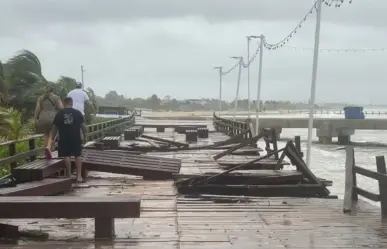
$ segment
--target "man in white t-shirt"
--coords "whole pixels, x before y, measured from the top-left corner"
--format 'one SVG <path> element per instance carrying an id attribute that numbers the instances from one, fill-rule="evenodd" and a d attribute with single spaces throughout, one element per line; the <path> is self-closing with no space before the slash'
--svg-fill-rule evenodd
<path id="1" fill-rule="evenodd" d="M 77 83 L 77 84 L 76 88 L 72 90 L 68 93 L 67 97 L 71 97 L 73 101 L 73 108 L 79 110 L 84 116 L 85 114 L 84 109 L 85 103 L 89 104 L 92 108 L 92 112 L 94 113 L 94 108 L 88 97 L 87 93 L 82 89 L 82 83 Z"/>

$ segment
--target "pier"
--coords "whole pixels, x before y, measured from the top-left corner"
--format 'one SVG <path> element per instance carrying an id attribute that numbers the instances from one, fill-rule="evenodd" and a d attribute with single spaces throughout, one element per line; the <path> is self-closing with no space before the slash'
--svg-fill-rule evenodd
<path id="1" fill-rule="evenodd" d="M 45 163 L 41 170 L 25 166 L 42 161 L 34 152 L 41 149 L 31 147 L 31 151 L 25 155 L 16 154 L 0 160 L 0 163 L 13 163 L 17 158 L 18 162 L 14 167 L 14 178 L 24 177 L 22 182 L 16 182 L 16 187 L 0 187 L 0 225 L 0 235 L 13 243 L 0 244 L 0 248 L 16 249 L 33 248 L 167 248 L 195 249 L 206 248 L 358 248 L 370 247 L 383 249 L 387 240 L 387 229 L 384 221 L 386 201 L 385 192 L 374 194 L 357 186 L 352 176 L 346 185 L 346 200 L 330 195 L 329 187 L 335 183 L 313 174 L 304 163 L 297 137 L 283 148 L 278 147 L 273 129 L 255 135 L 245 124 L 229 120 L 222 123 L 215 119 L 211 121 L 181 121 L 177 122 L 148 120 L 134 115 L 89 128 L 97 138 L 86 146 L 84 154 L 87 182 L 81 185 L 70 184 L 73 179 L 63 178 L 63 168 L 58 161 L 50 164 Z M 347 162 L 347 175 L 364 174 L 379 180 L 382 187 L 387 177 L 378 158 L 378 172 L 364 171 L 351 160 Z M 357 198 L 358 194 L 381 202 L 381 208 Z M 265 148 L 257 148 L 253 143 L 260 139 L 266 144 Z M 78 212 L 79 209 L 88 209 L 87 213 Z M 57 205 L 58 212 L 49 211 Z M 13 146 L 14 142 L 2 146 Z M 347 158 L 355 158 L 354 153 Z M 19 210 L 31 210 L 26 213 Z"/>
<path id="2" fill-rule="evenodd" d="M 381 118 L 352 119 L 336 118 L 328 118 L 314 117 L 313 127 L 316 129 L 316 135 L 320 143 L 328 144 L 333 142 L 333 138 L 337 138 L 337 142 L 340 144 L 345 145 L 349 144 L 351 140 L 351 136 L 354 135 L 356 130 L 387 130 L 387 119 Z M 283 115 L 279 114 L 263 113 L 259 119 L 259 125 L 262 129 L 267 128 L 272 128 L 276 130 L 277 138 L 279 139 L 283 129 L 303 128 L 308 129 L 308 117 L 297 117 L 293 116 L 289 117 L 284 116 L 280 117 L 275 117 L 275 115 Z M 164 114 L 164 113 L 147 114 L 146 118 L 163 122 L 167 119 L 170 123 L 176 120 L 190 120 L 193 122 L 198 122 L 198 120 L 207 120 L 218 119 L 233 120 L 233 115 L 229 114 L 211 114 L 207 113 L 200 113 L 196 115 L 189 116 Z M 253 116 L 249 122 L 247 119 L 247 113 L 237 114 L 237 115 L 235 120 L 242 123 L 251 122 L 255 128 L 255 119 Z M 318 114 L 323 114 L 326 112 L 315 112 Z M 299 112 L 295 112 L 295 114 L 299 114 Z"/>
<path id="3" fill-rule="evenodd" d="M 383 119 L 364 119 L 360 120 L 337 118 L 314 118 L 313 126 L 316 130 L 316 135 L 318 138 L 320 143 L 332 143 L 332 138 L 337 138 L 339 143 L 340 144 L 345 145 L 350 142 L 350 136 L 355 134 L 355 130 L 387 130 L 387 120 Z M 259 124 L 261 128 L 274 128 L 279 136 L 283 128 L 308 128 L 308 118 L 276 118 L 260 117 Z M 252 121 L 255 128 L 255 120 L 253 119 Z"/>

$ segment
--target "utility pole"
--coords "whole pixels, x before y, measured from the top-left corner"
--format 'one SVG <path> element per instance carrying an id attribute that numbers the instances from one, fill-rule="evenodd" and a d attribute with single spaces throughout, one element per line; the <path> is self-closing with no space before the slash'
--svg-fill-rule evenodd
<path id="1" fill-rule="evenodd" d="M 84 89 L 84 69 L 82 64 L 81 66 L 81 80 L 83 91 Z"/>
<path id="2" fill-rule="evenodd" d="M 322 0 L 319 0 L 317 4 L 317 9 L 315 35 L 314 52 L 313 61 L 312 76 L 311 89 L 309 105 L 310 104 L 309 112 L 308 133 L 307 156 L 307 165 L 309 168 L 311 161 L 312 140 L 313 122 L 313 118 L 315 102 L 316 89 L 317 71 L 318 64 L 319 46 L 320 31 L 321 23 Z"/>
<path id="3" fill-rule="evenodd" d="M 222 69 L 224 67 L 219 66 L 221 67 L 214 67 L 214 69 L 218 69 L 219 71 L 219 109 L 218 116 L 220 117 L 222 109 L 222 78 L 223 74 Z"/>
<path id="4" fill-rule="evenodd" d="M 237 86 L 235 102 L 235 107 L 233 120 L 235 121 L 236 120 L 236 116 L 238 104 L 239 96 L 239 92 L 241 76 L 242 67 L 243 61 L 243 57 L 241 56 L 239 57 L 231 57 L 231 58 L 240 60 L 239 61 L 239 68 L 238 75 Z"/>

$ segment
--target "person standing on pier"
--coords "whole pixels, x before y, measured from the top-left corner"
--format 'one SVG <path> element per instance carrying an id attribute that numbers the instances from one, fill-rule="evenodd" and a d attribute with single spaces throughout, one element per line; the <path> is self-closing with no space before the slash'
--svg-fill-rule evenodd
<path id="1" fill-rule="evenodd" d="M 85 104 L 89 104 L 92 109 L 92 113 L 96 113 L 95 112 L 93 105 L 90 100 L 87 94 L 82 88 L 83 87 L 82 83 L 78 82 L 76 88 L 70 91 L 67 96 L 68 97 L 72 98 L 73 102 L 73 108 L 78 110 L 82 113 L 83 117 L 85 114 L 84 110 Z"/>
<path id="2" fill-rule="evenodd" d="M 52 128 L 52 124 L 57 111 L 63 108 L 62 102 L 59 96 L 55 95 L 53 86 L 48 85 L 45 89 L 45 93 L 38 98 L 36 105 L 34 118 L 36 126 L 36 133 L 44 133 L 44 147 L 50 148 L 51 152 L 52 143 L 48 143 L 48 139 L 50 132 Z"/>
<path id="3" fill-rule="evenodd" d="M 64 157 L 64 160 L 67 172 L 68 177 L 72 176 L 71 175 L 71 156 L 75 156 L 76 171 L 77 179 L 77 183 L 83 182 L 82 175 L 82 157 L 81 157 L 84 138 L 86 138 L 86 126 L 84 121 L 84 117 L 81 112 L 73 107 L 73 101 L 71 97 L 66 97 L 63 101 L 64 109 L 60 110 L 55 116 L 53 123 L 53 127 L 51 133 L 49 137 L 49 145 L 52 141 L 52 139 L 59 131 L 58 152 L 58 157 Z"/>

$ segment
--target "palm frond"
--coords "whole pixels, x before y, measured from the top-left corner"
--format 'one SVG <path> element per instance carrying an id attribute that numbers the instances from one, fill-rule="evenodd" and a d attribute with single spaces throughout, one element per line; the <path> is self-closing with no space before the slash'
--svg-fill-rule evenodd
<path id="1" fill-rule="evenodd" d="M 26 71 L 34 73 L 38 75 L 42 76 L 42 71 L 41 64 L 39 60 L 36 55 L 31 52 L 27 50 L 21 50 L 14 56 L 7 61 L 7 63 L 12 71 L 21 72 Z"/>

